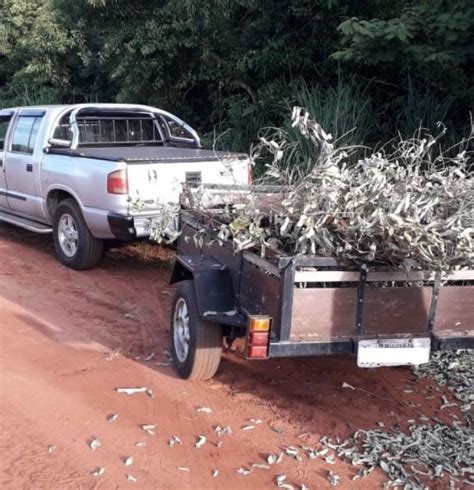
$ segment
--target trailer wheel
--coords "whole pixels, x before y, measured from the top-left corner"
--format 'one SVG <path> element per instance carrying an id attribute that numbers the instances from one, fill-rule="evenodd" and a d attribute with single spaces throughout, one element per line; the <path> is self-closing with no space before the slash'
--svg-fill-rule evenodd
<path id="1" fill-rule="evenodd" d="M 218 369 L 222 352 L 223 334 L 221 325 L 204 321 L 200 317 L 197 305 L 193 281 L 188 280 L 180 283 L 176 291 L 173 306 L 170 331 L 171 337 L 171 352 L 176 370 L 182 378 L 194 380 L 206 380 L 212 378 Z"/>

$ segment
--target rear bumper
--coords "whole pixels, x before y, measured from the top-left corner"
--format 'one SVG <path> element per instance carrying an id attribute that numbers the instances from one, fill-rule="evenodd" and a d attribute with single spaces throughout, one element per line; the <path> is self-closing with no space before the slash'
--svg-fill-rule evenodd
<path id="1" fill-rule="evenodd" d="M 121 240 L 128 241 L 133 240 L 137 238 L 137 231 L 135 227 L 135 220 L 133 216 L 121 215 L 121 214 L 109 212 L 107 215 L 107 219 L 111 232 L 116 239 Z"/>
<path id="2" fill-rule="evenodd" d="M 110 231 L 114 238 L 124 241 L 132 241 L 141 238 L 148 238 L 150 235 L 150 224 L 153 218 L 157 216 L 156 214 L 147 216 L 137 215 L 134 216 L 130 215 L 126 215 L 110 212 L 107 215 L 107 220 L 110 230 Z M 178 220 L 177 216 L 172 225 L 173 229 L 178 229 Z"/>
<path id="3" fill-rule="evenodd" d="M 100 239 L 114 239 L 122 241 L 131 241 L 142 238 L 148 238 L 150 235 L 150 224 L 152 219 L 160 215 L 158 212 L 143 215 L 137 214 L 134 215 L 87 207 L 82 209 L 86 223 L 93 236 Z"/>
<path id="4" fill-rule="evenodd" d="M 269 348 L 268 357 L 296 357 L 324 355 L 334 355 L 351 354 L 357 352 L 357 341 L 348 340 L 342 341 L 312 342 L 270 342 Z M 474 349 L 474 336 L 460 337 L 440 337 L 432 336 L 431 351 L 442 350 Z"/>

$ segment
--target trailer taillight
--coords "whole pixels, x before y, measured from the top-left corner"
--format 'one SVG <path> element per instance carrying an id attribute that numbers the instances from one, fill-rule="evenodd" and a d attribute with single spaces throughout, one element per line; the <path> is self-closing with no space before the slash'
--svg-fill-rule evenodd
<path id="1" fill-rule="evenodd" d="M 253 332 L 256 331 L 261 331 L 268 332 L 270 329 L 270 317 L 258 315 L 259 316 L 250 316 L 249 319 L 249 330 Z"/>
<path id="2" fill-rule="evenodd" d="M 127 172 L 124 168 L 123 170 L 119 170 L 109 173 L 107 177 L 107 192 L 113 194 L 128 194 L 128 185 Z"/>
<path id="3" fill-rule="evenodd" d="M 268 348 L 270 336 L 270 331 L 271 319 L 267 316 L 262 316 L 250 316 L 249 318 L 247 342 L 247 358 L 252 359 L 264 359 L 268 357 Z"/>

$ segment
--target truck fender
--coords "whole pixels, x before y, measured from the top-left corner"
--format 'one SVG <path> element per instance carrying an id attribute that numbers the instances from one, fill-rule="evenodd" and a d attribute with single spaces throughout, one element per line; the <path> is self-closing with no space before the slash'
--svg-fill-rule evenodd
<path id="1" fill-rule="evenodd" d="M 63 192 L 73 199 L 74 199 L 84 215 L 84 209 L 81 201 L 78 196 L 73 190 L 68 187 L 61 184 L 55 184 L 49 186 L 46 190 L 44 194 L 45 197 L 42 201 L 43 210 L 46 214 L 48 216 L 52 219 L 52 215 L 51 211 L 48 207 L 48 199 L 51 194 L 56 191 Z"/>
<path id="2" fill-rule="evenodd" d="M 213 316 L 220 315 L 228 315 L 232 312 L 236 312 L 235 297 L 229 271 L 226 267 L 212 257 L 208 256 L 190 255 L 177 257 L 170 281 L 171 284 L 186 280 L 193 280 L 199 313 L 202 318 L 211 320 Z"/>
<path id="3" fill-rule="evenodd" d="M 111 235 L 107 235 L 103 236 L 103 230 L 108 228 L 110 226 L 103 211 L 98 209 L 85 207 L 82 202 L 77 193 L 67 186 L 60 184 L 55 184 L 48 187 L 45 194 L 42 204 L 43 212 L 52 224 L 54 213 L 54 209 L 49 204 L 49 199 L 52 193 L 58 192 L 64 194 L 64 198 L 72 198 L 79 207 L 87 227 L 94 237 L 99 238 L 115 238 Z M 56 205 L 60 202 L 59 200 Z"/>

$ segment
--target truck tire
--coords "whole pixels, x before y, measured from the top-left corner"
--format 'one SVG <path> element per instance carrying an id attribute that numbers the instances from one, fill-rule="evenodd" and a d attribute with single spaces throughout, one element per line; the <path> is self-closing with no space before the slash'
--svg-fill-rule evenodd
<path id="1" fill-rule="evenodd" d="M 213 377 L 219 366 L 222 353 L 223 339 L 223 333 L 221 325 L 202 320 L 199 315 L 193 281 L 189 280 L 179 283 L 177 288 L 173 304 L 170 333 L 171 339 L 171 352 L 175 367 L 179 375 L 184 379 L 197 380 L 207 380 Z"/>
<path id="2" fill-rule="evenodd" d="M 53 222 L 53 237 L 55 249 L 57 255 L 62 264 L 76 270 L 85 270 L 90 269 L 98 265 L 103 257 L 104 249 L 104 245 L 103 241 L 94 237 L 89 230 L 85 222 L 80 209 L 76 202 L 72 199 L 65 199 L 59 203 L 54 213 Z"/>

